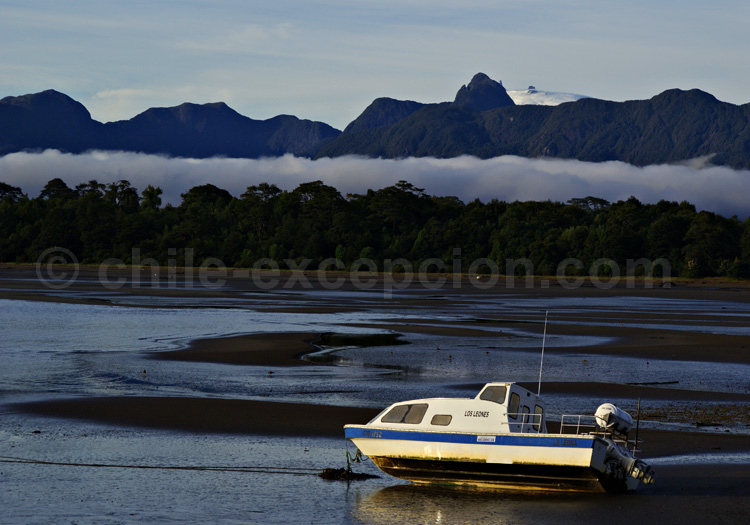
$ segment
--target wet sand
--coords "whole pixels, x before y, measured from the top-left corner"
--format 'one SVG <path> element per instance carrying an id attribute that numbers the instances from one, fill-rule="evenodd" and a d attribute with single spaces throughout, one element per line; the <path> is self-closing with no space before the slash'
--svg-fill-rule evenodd
<path id="1" fill-rule="evenodd" d="M 365 423 L 377 415 L 378 410 L 354 407 L 337 407 L 306 404 L 224 399 L 157 397 L 104 397 L 94 398 L 42 401 L 17 405 L 20 410 L 41 415 L 72 418 L 114 424 L 200 432 L 342 437 L 344 424 Z M 301 355 L 317 350 L 313 343 L 320 335 L 313 333 L 274 333 L 270 334 L 253 334 L 193 341 L 186 349 L 163 352 L 149 357 L 157 359 L 209 362 L 276 367 L 305 366 L 307 362 L 300 360 Z M 750 395 L 662 388 L 657 386 L 616 385 L 593 382 L 542 382 L 544 392 L 579 395 L 596 399 L 611 396 L 648 400 L 684 400 L 728 402 L 735 401 L 739 407 L 750 407 Z M 645 453 L 646 457 L 736 451 L 750 451 L 750 436 L 724 433 L 659 431 L 642 429 L 640 437 L 647 443 Z M 482 385 L 465 385 L 466 390 L 476 391 Z"/>
<path id="2" fill-rule="evenodd" d="M 39 415 L 79 419 L 110 424 L 205 433 L 222 433 L 291 436 L 330 437 L 343 437 L 343 425 L 351 423 L 365 423 L 378 414 L 378 410 L 354 407 L 345 407 L 247 400 L 180 397 L 130 397 L 101 397 L 33 402 L 16 405 L 19 410 Z"/>
<path id="3" fill-rule="evenodd" d="M 225 399 L 157 397 L 96 397 L 45 401 L 16 405 L 16 409 L 39 415 L 79 419 L 110 424 L 168 429 L 193 432 L 269 435 L 342 437 L 344 423 L 365 423 L 379 411 L 361 408 Z M 650 329 L 644 331 L 627 326 L 643 320 L 636 315 L 601 312 L 592 316 L 611 323 L 614 314 L 622 321 L 619 327 L 576 324 L 593 318 L 562 313 L 571 324 L 559 324 L 554 328 L 560 334 L 589 335 L 611 338 L 606 344 L 576 349 L 576 353 L 624 356 L 652 359 L 739 363 L 750 364 L 750 340 L 741 336 Z M 638 494 L 655 496 L 646 504 L 644 519 L 658 518 L 678 522 L 694 522 L 696 517 L 714 515 L 720 520 L 742 521 L 750 500 L 750 466 L 723 466 L 698 464 L 681 466 L 669 465 L 657 468 L 657 483 Z M 111 291 L 102 287 L 95 269 L 81 269 L 77 281 L 60 294 L 34 281 L 34 268 L 10 266 L 0 269 L 0 298 L 96 304 L 107 304 L 109 300 L 85 295 L 93 291 L 137 296 L 238 298 L 238 294 L 268 298 L 268 293 L 247 277 L 228 278 L 224 288 L 212 290 L 183 288 L 127 286 Z M 153 358 L 274 367 L 307 366 L 299 357 L 316 349 L 312 344 L 320 334 L 310 333 L 255 334 L 193 341 L 186 349 L 161 353 Z M 480 290 L 462 281 L 460 294 L 524 294 L 548 297 L 566 296 L 585 297 L 625 296 L 750 302 L 749 284 L 713 280 L 680 282 L 670 288 L 615 288 L 603 290 L 588 286 L 569 291 L 558 286 Z M 750 452 L 750 435 L 725 433 L 641 430 L 646 457 L 725 452 Z M 592 383 L 542 383 L 543 392 L 582 395 L 595 398 L 608 394 L 631 398 L 665 400 L 733 402 L 748 410 L 750 395 L 689 391 L 649 385 L 615 385 Z M 316 304 L 293 305 L 294 295 L 285 295 L 285 306 L 258 305 L 258 310 L 301 313 L 386 308 L 435 307 L 460 310 L 462 298 L 451 296 L 451 288 L 420 298 L 396 296 L 385 302 L 377 292 L 364 306 L 359 302 L 343 303 L 321 297 Z M 499 330 L 523 326 L 523 330 L 543 330 L 539 317 L 522 312 L 502 319 L 484 315 L 481 320 L 437 327 L 433 321 L 412 319 L 377 326 L 403 333 L 421 333 L 450 336 L 497 337 L 497 333 L 481 330 L 484 322 Z M 676 324 L 694 322 L 689 312 L 663 312 L 662 318 L 673 318 Z M 312 274 L 306 276 L 315 289 L 324 289 Z M 746 323 L 746 319 L 721 319 L 726 323 Z M 132 277 L 132 270 L 120 270 L 123 277 Z M 16 280 L 20 275 L 30 280 Z"/>
<path id="4" fill-rule="evenodd" d="M 191 273 L 184 269 L 135 270 L 131 268 L 109 268 L 106 277 L 95 267 L 55 268 L 56 275 L 77 277 L 59 291 L 40 281 L 38 269 L 30 265 L 6 265 L 0 268 L 0 299 L 15 299 L 93 304 L 110 304 L 118 297 L 141 296 L 143 301 L 121 306 L 139 308 L 155 307 L 151 297 L 241 299 L 249 304 L 258 298 L 265 299 L 254 308 L 265 311 L 293 311 L 297 313 L 386 308 L 407 311 L 414 306 L 460 311 L 467 297 L 486 295 L 501 301 L 504 293 L 523 294 L 533 297 L 574 297 L 578 298 L 619 296 L 750 302 L 750 281 L 733 282 L 710 279 L 691 281 L 672 280 L 671 287 L 661 287 L 657 281 L 650 289 L 638 280 L 632 288 L 626 284 L 607 289 L 596 288 L 589 283 L 572 290 L 544 283 L 545 279 L 537 278 L 532 288 L 525 287 L 526 279 L 507 281 L 503 277 L 490 289 L 479 288 L 465 277 L 458 281 L 448 276 L 428 276 L 429 280 L 443 279 L 446 284 L 442 289 L 426 290 L 415 280 L 408 290 L 421 293 L 384 299 L 379 291 L 389 282 L 382 275 L 362 277 L 375 283 L 369 297 L 346 300 L 339 296 L 331 298 L 323 294 L 313 299 L 295 294 L 295 290 L 309 287 L 318 290 L 326 289 L 317 272 L 306 272 L 293 279 L 291 271 L 274 274 L 279 286 L 268 291 L 244 271 L 204 279 L 204 284 L 221 281 L 222 287 L 207 287 L 186 279 Z M 655 329 L 642 330 L 628 325 L 648 321 L 643 314 L 632 314 L 621 309 L 611 312 L 588 309 L 585 313 L 555 312 L 556 319 L 568 324 L 555 324 L 555 334 L 608 338 L 607 343 L 576 348 L 576 354 L 608 355 L 665 360 L 750 363 L 750 340 L 744 336 Z M 317 349 L 313 344 L 322 334 L 310 332 L 254 334 L 194 340 L 185 349 L 151 354 L 148 358 L 274 367 L 296 367 L 310 365 L 300 357 Z M 501 337 L 504 328 L 541 332 L 544 326 L 539 315 L 521 311 L 499 317 L 490 314 L 445 325 L 430 319 L 401 319 L 384 316 L 382 324 L 359 324 L 363 328 L 387 329 L 394 332 L 439 335 L 450 337 Z M 586 383 L 544 383 L 544 392 L 581 395 L 596 398 L 608 395 L 636 399 L 733 402 L 750 407 L 750 394 L 732 394 L 662 388 L 657 385 L 614 385 L 590 382 Z M 659 312 L 659 317 L 675 324 L 691 324 L 695 318 L 689 311 Z M 325 276 L 328 281 L 342 279 L 341 290 L 357 291 L 356 283 L 337 274 Z M 746 317 L 728 317 L 715 321 L 724 324 L 747 324 Z M 569 353 L 568 348 L 547 348 L 548 353 Z M 282 306 L 271 306 L 276 298 L 281 300 Z M 606 327 L 589 323 L 593 321 L 607 323 Z M 288 281 L 296 285 L 287 288 Z"/>
<path id="5" fill-rule="evenodd" d="M 226 364 L 279 367 L 285 367 L 304 366 L 312 363 L 301 360 L 301 356 L 317 349 L 313 345 L 321 336 L 317 333 L 275 333 L 273 334 L 255 334 L 207 339 L 194 340 L 184 349 L 147 355 L 151 359 L 221 363 Z"/>

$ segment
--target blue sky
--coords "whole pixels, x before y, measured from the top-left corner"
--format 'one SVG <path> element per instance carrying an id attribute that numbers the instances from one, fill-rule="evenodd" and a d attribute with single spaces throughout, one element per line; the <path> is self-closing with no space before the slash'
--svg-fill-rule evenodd
<path id="1" fill-rule="evenodd" d="M 128 119 L 150 107 L 222 101 L 251 118 L 267 118 L 283 113 L 326 122 L 341 129 L 379 95 L 429 102 L 451 100 L 460 86 L 481 70 L 510 89 L 522 89 L 531 84 L 542 90 L 577 93 L 612 100 L 645 99 L 672 87 L 705 89 L 721 100 L 738 104 L 749 103 L 750 68 L 748 63 L 750 2 L 719 0 L 710 3 L 693 1 L 481 0 L 276 1 L 270 2 L 224 0 L 153 1 L 0 1 L 0 97 L 57 89 L 83 103 L 98 121 Z"/>

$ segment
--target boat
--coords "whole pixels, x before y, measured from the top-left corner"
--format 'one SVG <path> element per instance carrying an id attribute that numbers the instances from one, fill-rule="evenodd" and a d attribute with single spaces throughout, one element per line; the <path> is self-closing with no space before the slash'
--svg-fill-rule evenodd
<path id="1" fill-rule="evenodd" d="M 646 462 L 636 457 L 638 438 L 627 439 L 633 425 L 632 416 L 610 403 L 602 404 L 593 415 L 563 415 L 556 432 L 548 432 L 545 404 L 540 396 L 514 382 L 493 382 L 485 385 L 474 398 L 439 398 L 410 400 L 392 404 L 365 425 L 350 424 L 344 427 L 346 439 L 357 447 L 359 453 L 369 457 L 380 470 L 389 475 L 416 483 L 475 485 L 524 490 L 547 490 L 619 493 L 634 490 L 640 485 L 654 483 L 655 473 Z"/>

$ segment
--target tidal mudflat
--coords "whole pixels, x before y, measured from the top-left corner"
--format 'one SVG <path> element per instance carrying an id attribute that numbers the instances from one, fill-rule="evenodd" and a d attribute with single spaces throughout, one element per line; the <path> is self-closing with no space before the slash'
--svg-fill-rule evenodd
<path id="1" fill-rule="evenodd" d="M 750 289 L 733 283 L 678 283 L 670 288 L 578 288 L 506 286 L 481 289 L 466 281 L 436 290 L 415 285 L 386 292 L 377 284 L 366 291 L 349 282 L 331 291 L 309 276 L 311 287 L 261 289 L 250 278 L 228 276 L 219 287 L 190 281 L 134 283 L 126 271 L 118 289 L 102 285 L 95 270 L 84 269 L 66 287 L 52 288 L 37 280 L 34 268 L 10 267 L 0 270 L 0 309 L 3 313 L 0 389 L 0 469 L 3 481 L 3 521 L 10 523 L 186 521 L 259 522 L 498 522 L 573 523 L 606 513 L 611 524 L 643 519 L 689 522 L 742 518 L 750 507 Z M 389 403 L 406 398 L 473 395 L 483 382 L 509 379 L 537 385 L 545 312 L 549 312 L 542 389 L 553 413 L 592 413 L 601 402 L 612 401 L 633 413 L 641 398 L 643 454 L 657 465 L 657 484 L 623 497 L 501 493 L 494 491 L 413 486 L 386 477 L 349 483 L 324 481 L 316 475 L 325 468 L 346 466 L 342 424 L 366 421 Z M 354 469 L 379 474 L 367 462 Z"/>

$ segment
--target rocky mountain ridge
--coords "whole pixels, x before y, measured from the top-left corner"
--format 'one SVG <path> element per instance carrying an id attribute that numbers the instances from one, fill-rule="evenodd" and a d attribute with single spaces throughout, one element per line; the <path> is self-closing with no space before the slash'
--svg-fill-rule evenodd
<path id="1" fill-rule="evenodd" d="M 377 98 L 342 132 L 322 122 L 315 122 L 284 114 L 262 121 L 241 115 L 222 102 L 199 105 L 188 103 L 169 108 L 152 108 L 128 120 L 106 123 L 96 122 L 82 104 L 54 90 L 0 100 L 0 155 L 21 151 L 36 151 L 51 148 L 73 153 L 95 150 L 118 150 L 198 158 L 218 156 L 242 158 L 272 157 L 287 154 L 313 158 L 358 155 L 387 158 L 424 157 L 448 158 L 465 155 L 487 158 L 504 155 L 563 158 L 595 162 L 618 160 L 639 166 L 676 162 L 699 157 L 710 157 L 712 163 L 739 169 L 750 169 L 750 104 L 736 105 L 723 102 L 700 90 L 671 89 L 647 100 L 616 102 L 587 98 L 552 106 L 516 105 L 500 83 L 479 72 L 469 83 L 459 89 L 453 102 L 431 103 Z"/>

